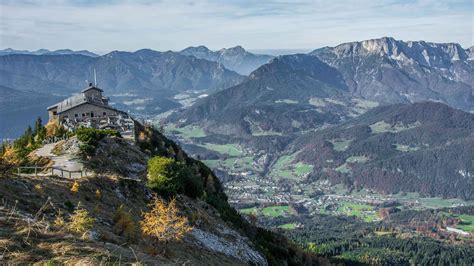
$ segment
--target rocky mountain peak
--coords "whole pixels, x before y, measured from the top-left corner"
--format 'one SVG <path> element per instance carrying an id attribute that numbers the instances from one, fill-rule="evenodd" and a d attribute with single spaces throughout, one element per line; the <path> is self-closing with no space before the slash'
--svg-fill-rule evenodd
<path id="1" fill-rule="evenodd" d="M 205 59 L 211 61 L 215 61 L 217 56 L 215 53 L 205 46 L 203 45 L 199 45 L 201 46 L 191 47 L 193 46 L 186 48 L 179 53 L 186 56 L 193 56 L 199 59 Z"/>
<path id="2" fill-rule="evenodd" d="M 224 48 L 220 50 L 219 51 L 220 54 L 225 55 L 230 55 L 243 54 L 247 52 L 242 46 L 239 45 L 234 47 L 228 48 Z"/>
<path id="3" fill-rule="evenodd" d="M 234 71 L 240 74 L 247 75 L 262 65 L 268 62 L 272 57 L 267 55 L 259 55 L 250 53 L 245 50 L 242 46 L 239 45 L 234 47 L 228 48 L 223 48 L 217 51 L 210 51 L 206 46 L 191 47 L 184 49 L 180 53 L 187 56 L 193 56 L 197 58 L 220 63 L 226 68 Z"/>
<path id="4" fill-rule="evenodd" d="M 315 55 L 332 54 L 332 57 L 338 58 L 368 56 L 378 56 L 392 60 L 398 61 L 407 64 L 417 63 L 421 65 L 442 68 L 449 68 L 453 61 L 462 60 L 466 60 L 472 52 L 468 49 L 466 50 L 456 43 L 434 43 L 422 41 L 406 41 L 397 40 L 391 37 L 382 37 L 384 38 L 373 39 L 356 42 L 344 43 L 334 47 L 326 47 L 313 51 L 311 54 Z"/>

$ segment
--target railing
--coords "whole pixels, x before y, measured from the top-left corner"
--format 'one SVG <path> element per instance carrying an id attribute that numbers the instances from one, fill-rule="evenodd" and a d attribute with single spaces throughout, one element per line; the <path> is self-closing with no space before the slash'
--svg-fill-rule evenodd
<path id="1" fill-rule="evenodd" d="M 79 170 L 75 171 L 71 171 L 67 170 L 57 167 L 48 167 L 30 166 L 26 166 L 24 167 L 18 167 L 17 170 L 17 174 L 20 175 L 22 174 L 22 170 L 29 170 L 33 169 L 33 173 L 25 173 L 27 174 L 37 176 L 41 172 L 45 172 L 50 169 L 51 171 L 51 175 L 55 175 L 54 174 L 56 170 L 56 173 L 60 172 L 61 173 L 60 177 L 66 177 L 73 178 L 73 174 L 78 174 L 79 177 L 79 174 L 81 178 L 89 175 L 86 169 Z"/>
<path id="2" fill-rule="evenodd" d="M 66 140 L 69 139 L 69 136 L 66 134 L 61 137 L 55 137 L 57 136 L 50 137 L 44 140 L 43 139 L 43 144 L 46 144 L 55 143 L 62 140 Z"/>

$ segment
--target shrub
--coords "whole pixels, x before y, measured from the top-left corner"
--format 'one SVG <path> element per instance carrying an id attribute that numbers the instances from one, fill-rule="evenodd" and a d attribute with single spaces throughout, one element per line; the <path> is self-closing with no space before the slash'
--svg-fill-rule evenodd
<path id="1" fill-rule="evenodd" d="M 139 232 L 140 232 L 138 224 L 132 219 L 130 212 L 124 209 L 123 204 L 113 213 L 114 232 L 125 237 L 129 242 L 134 243 L 138 242 L 139 236 Z"/>
<path id="2" fill-rule="evenodd" d="M 71 217 L 70 221 L 67 225 L 67 227 L 70 231 L 74 233 L 83 234 L 88 230 L 92 228 L 95 222 L 94 218 L 90 217 L 88 211 L 84 209 L 77 209 Z"/>
<path id="3" fill-rule="evenodd" d="M 65 222 L 64 218 L 60 210 L 59 210 L 57 215 L 56 216 L 54 221 L 54 225 L 57 227 L 61 227 L 60 228 L 64 227 L 66 223 Z"/>
<path id="4" fill-rule="evenodd" d="M 84 154 L 89 155 L 93 155 L 98 144 L 100 140 L 107 136 L 122 137 L 118 131 L 109 129 L 105 130 L 98 129 L 92 128 L 79 128 L 75 133 L 77 137 L 83 144 L 81 144 L 80 149 Z"/>
<path id="5" fill-rule="evenodd" d="M 162 195 L 169 196 L 179 193 L 184 193 L 193 198 L 202 196 L 204 188 L 202 180 L 193 174 L 193 173 L 184 163 L 178 162 L 171 158 L 156 156 L 148 161 L 148 179 L 147 186 L 158 192 Z"/>
<path id="6" fill-rule="evenodd" d="M 67 132 L 65 128 L 62 126 L 56 121 L 49 121 L 45 126 L 45 135 L 48 137 L 60 137 L 64 136 Z"/>
<path id="7" fill-rule="evenodd" d="M 40 185 L 42 184 L 37 184 L 34 186 L 34 190 L 39 194 L 43 195 L 44 193 L 44 188 Z"/>
<path id="8" fill-rule="evenodd" d="M 169 195 L 173 195 L 177 193 L 182 191 L 183 187 L 181 182 L 179 179 L 179 175 L 180 169 L 182 165 L 176 162 L 174 159 L 160 156 L 156 156 L 148 161 L 148 179 L 147 186 L 152 189 L 156 190 L 162 194 Z"/>
<path id="9" fill-rule="evenodd" d="M 173 198 L 167 206 L 162 200 L 155 196 L 150 205 L 151 211 L 143 213 L 143 219 L 140 223 L 143 234 L 165 242 L 172 240 L 180 240 L 193 229 L 189 226 L 187 218 L 178 214 L 178 210 L 176 206 L 176 200 Z"/>

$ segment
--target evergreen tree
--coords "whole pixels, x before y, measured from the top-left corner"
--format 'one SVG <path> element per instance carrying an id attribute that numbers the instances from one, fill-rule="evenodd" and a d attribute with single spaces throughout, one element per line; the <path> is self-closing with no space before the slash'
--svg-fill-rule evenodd
<path id="1" fill-rule="evenodd" d="M 35 122 L 34 131 L 33 133 L 35 137 L 35 141 L 37 142 L 41 142 L 45 138 L 46 134 L 46 128 L 43 126 L 41 117 L 38 117 Z"/>

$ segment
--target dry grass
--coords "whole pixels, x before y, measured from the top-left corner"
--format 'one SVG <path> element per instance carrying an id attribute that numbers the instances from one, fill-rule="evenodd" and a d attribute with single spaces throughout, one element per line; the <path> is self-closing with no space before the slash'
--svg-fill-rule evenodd
<path id="1" fill-rule="evenodd" d="M 130 235 L 124 231 L 134 231 L 126 226 L 119 230 L 115 230 L 114 214 L 123 204 L 127 209 L 130 220 L 122 220 L 122 225 L 142 219 L 141 214 L 147 210 L 150 193 L 143 183 L 131 180 L 124 180 L 118 176 L 111 178 L 107 176 L 91 177 L 78 180 L 79 189 L 75 194 L 70 191 L 74 181 L 58 177 L 21 177 L 0 175 L 0 260 L 13 264 L 52 263 L 63 264 L 137 263 L 152 264 L 198 264 L 203 261 L 218 263 L 235 264 L 239 262 L 226 256 L 197 247 L 191 239 L 169 242 L 163 247 L 156 247 L 154 242 L 143 238 L 138 232 L 136 241 L 130 241 Z M 185 197 L 178 197 L 177 206 L 182 214 L 190 218 L 193 225 L 199 224 L 199 229 L 216 233 L 217 224 L 223 224 L 213 208 L 202 202 L 191 200 Z M 66 228 L 70 218 L 79 202 L 81 207 L 89 212 L 90 217 L 95 219 L 94 225 L 88 232 L 87 237 L 82 238 L 82 234 L 73 234 Z M 63 219 L 63 226 L 56 223 L 59 211 Z M 100 191 L 100 197 L 97 197 L 96 191 Z M 41 191 L 34 187 L 42 187 Z"/>

